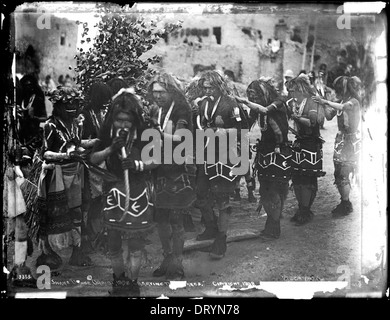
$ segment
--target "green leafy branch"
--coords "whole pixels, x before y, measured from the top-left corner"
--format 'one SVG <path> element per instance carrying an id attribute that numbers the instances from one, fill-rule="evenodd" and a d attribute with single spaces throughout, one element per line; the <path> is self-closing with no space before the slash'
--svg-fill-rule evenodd
<path id="1" fill-rule="evenodd" d="M 78 49 L 78 53 L 75 57 L 77 64 L 75 69 L 76 75 L 76 82 L 82 91 L 87 95 L 90 87 L 96 81 L 101 81 L 106 82 L 115 77 L 122 77 L 130 86 L 134 86 L 136 93 L 142 97 L 146 96 L 147 84 L 153 75 L 153 71 L 149 66 L 159 62 L 162 58 L 158 55 L 145 59 L 141 59 L 142 55 L 153 48 L 161 38 L 165 37 L 170 33 L 182 27 L 180 22 L 173 24 L 166 24 L 164 29 L 159 29 L 154 21 L 147 22 L 142 18 L 128 12 L 128 6 L 121 7 L 117 5 L 109 4 L 97 4 L 97 15 L 100 19 L 96 26 L 98 29 L 98 33 L 94 40 L 92 47 L 87 50 Z M 77 22 L 78 24 L 82 24 L 83 30 L 81 43 L 93 41 L 88 35 L 89 28 L 87 23 Z"/>

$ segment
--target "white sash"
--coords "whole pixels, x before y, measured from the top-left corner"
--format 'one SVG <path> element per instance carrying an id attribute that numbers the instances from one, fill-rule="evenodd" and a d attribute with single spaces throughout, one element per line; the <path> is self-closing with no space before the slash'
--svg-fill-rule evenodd
<path id="1" fill-rule="evenodd" d="M 35 99 L 35 94 L 34 94 L 30 97 L 28 105 L 25 108 L 24 105 L 24 99 L 22 100 L 22 104 L 21 106 L 23 110 L 28 110 L 32 105 Z"/>

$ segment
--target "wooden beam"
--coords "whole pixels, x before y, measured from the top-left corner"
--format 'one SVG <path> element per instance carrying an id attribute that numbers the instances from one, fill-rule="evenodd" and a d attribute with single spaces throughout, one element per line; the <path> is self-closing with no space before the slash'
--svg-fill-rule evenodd
<path id="1" fill-rule="evenodd" d="M 315 50 L 317 35 L 317 19 L 315 19 L 314 34 L 314 39 L 312 48 L 311 61 L 309 71 L 309 73 L 312 69 L 313 71 L 314 60 Z"/>
<path id="2" fill-rule="evenodd" d="M 301 70 L 305 69 L 306 58 L 307 54 L 307 44 L 309 35 L 310 21 L 308 21 L 307 24 L 307 28 L 306 35 L 304 43 L 304 49 L 302 61 Z"/>
<path id="3" fill-rule="evenodd" d="M 238 229 L 234 230 L 229 230 L 227 234 L 227 242 L 234 242 L 256 238 L 260 237 L 260 233 L 258 230 L 250 229 Z M 189 239 L 185 241 L 184 247 L 184 251 L 188 251 L 200 249 L 209 247 L 213 244 L 214 240 L 210 240 L 198 241 L 194 237 L 193 239 Z"/>

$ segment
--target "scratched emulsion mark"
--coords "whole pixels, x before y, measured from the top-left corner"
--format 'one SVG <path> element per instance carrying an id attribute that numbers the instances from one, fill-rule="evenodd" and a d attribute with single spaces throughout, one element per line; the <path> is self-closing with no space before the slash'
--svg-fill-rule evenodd
<path id="1" fill-rule="evenodd" d="M 61 291 L 57 292 L 53 291 L 42 291 L 40 292 L 18 292 L 15 294 L 15 298 L 18 299 L 65 299 L 67 295 L 67 291 Z"/>
<path id="2" fill-rule="evenodd" d="M 172 290 L 176 290 L 182 288 L 186 288 L 187 284 L 187 281 L 170 281 L 169 286 L 170 289 Z"/>
<path id="3" fill-rule="evenodd" d="M 382 120 L 387 119 L 387 87 L 386 83 L 387 79 L 387 43 L 385 29 L 373 41 L 373 58 L 376 64 L 375 77 L 376 82 L 375 91 L 362 121 L 362 128 L 363 138 L 361 159 L 362 191 L 362 254 L 362 274 L 374 274 L 377 283 L 384 282 L 387 257 L 385 255 L 387 244 L 387 218 L 386 214 L 387 202 L 386 196 L 387 192 L 387 147 L 387 122 Z"/>
<path id="4" fill-rule="evenodd" d="M 339 290 L 346 288 L 348 286 L 348 282 L 340 281 L 318 281 L 308 282 L 290 281 L 284 282 L 264 281 L 257 285 L 248 285 L 247 287 L 239 288 L 235 288 L 230 286 L 226 284 L 219 289 L 232 292 L 230 291 L 243 291 L 251 289 L 263 290 L 270 293 L 275 295 L 278 299 L 312 299 L 316 293 L 321 292 L 325 293 L 330 292 L 331 293 L 338 289 Z"/>

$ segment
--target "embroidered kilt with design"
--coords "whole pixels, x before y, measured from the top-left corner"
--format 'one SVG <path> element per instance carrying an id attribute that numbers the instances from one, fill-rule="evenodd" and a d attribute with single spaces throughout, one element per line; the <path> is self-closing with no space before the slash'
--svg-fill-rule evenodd
<path id="1" fill-rule="evenodd" d="M 347 133 L 338 132 L 335 139 L 333 161 L 336 163 L 355 166 L 357 165 L 360 153 L 361 145 L 361 141 L 358 137 L 356 133 L 346 134 Z"/>
<path id="2" fill-rule="evenodd" d="M 292 148 L 291 164 L 293 171 L 293 175 L 314 176 L 320 177 L 326 174 L 323 170 L 322 172 L 323 165 L 322 140 L 316 138 L 308 139 L 299 139 L 299 138 L 294 141 Z"/>
<path id="3" fill-rule="evenodd" d="M 103 220 L 105 225 L 109 228 L 136 234 L 151 231 L 154 225 L 153 222 L 153 209 L 154 205 L 153 200 L 153 184 L 148 181 L 131 181 L 131 175 L 130 178 L 130 194 L 128 211 L 125 212 L 126 191 L 124 181 L 121 181 L 107 188 L 108 191 L 105 197 L 103 212 Z"/>
<path id="4" fill-rule="evenodd" d="M 292 152 L 288 142 L 280 146 L 280 153 L 275 153 L 275 143 L 267 143 L 262 141 L 258 141 L 256 147 L 256 155 L 254 163 L 254 172 L 256 172 L 258 176 L 259 181 L 265 179 L 269 180 L 269 179 L 278 181 L 283 182 L 288 182 L 291 177 L 292 169 L 291 162 Z"/>
<path id="5" fill-rule="evenodd" d="M 196 199 L 195 187 L 196 171 L 196 167 L 194 163 L 193 165 L 187 164 L 178 165 L 176 164 L 163 164 L 157 168 L 157 176 L 155 188 L 156 194 L 156 208 L 175 209 L 182 209 L 190 207 Z"/>
<path id="6" fill-rule="evenodd" d="M 233 168 L 238 165 L 234 165 L 224 164 L 222 162 L 218 162 L 214 164 L 208 164 L 205 162 L 203 167 L 205 175 L 208 177 L 210 189 L 215 193 L 230 193 L 234 192 L 235 186 L 235 182 L 238 176 L 232 173 Z"/>
<path id="7" fill-rule="evenodd" d="M 54 235 L 66 233 L 73 228 L 73 218 L 69 211 L 71 209 L 77 208 L 81 206 L 81 190 L 80 177 L 82 173 L 80 170 L 80 165 L 76 163 L 70 163 L 62 165 L 55 165 L 54 170 L 42 170 L 38 184 L 38 191 L 37 206 L 40 213 L 40 226 L 39 235 Z"/>
<path id="8" fill-rule="evenodd" d="M 208 138 L 204 140 L 204 159 L 208 159 L 208 149 L 211 148 L 215 156 L 213 163 L 204 163 L 203 168 L 199 167 L 202 172 L 200 176 L 200 180 L 208 178 L 208 182 L 205 181 L 199 182 L 204 186 L 209 188 L 212 193 L 222 195 L 228 195 L 233 193 L 235 188 L 238 176 L 232 174 L 232 169 L 239 164 L 234 164 L 230 161 L 229 146 L 236 144 L 237 148 L 237 157 L 240 153 L 240 144 L 236 141 L 231 143 L 229 134 L 226 137 L 226 145 L 220 150 L 219 139 L 215 139 L 215 145 L 209 145 Z M 237 129 L 237 140 L 240 140 L 241 129 L 248 128 L 247 118 L 242 107 L 231 96 L 223 95 L 215 103 L 207 99 L 203 100 L 199 108 L 199 115 L 197 119 L 198 130 L 206 130 Z M 220 155 L 220 152 L 225 153 Z"/>

